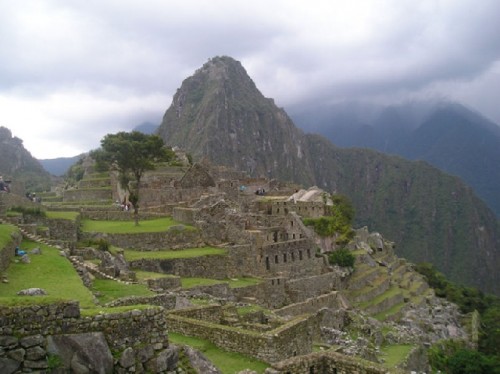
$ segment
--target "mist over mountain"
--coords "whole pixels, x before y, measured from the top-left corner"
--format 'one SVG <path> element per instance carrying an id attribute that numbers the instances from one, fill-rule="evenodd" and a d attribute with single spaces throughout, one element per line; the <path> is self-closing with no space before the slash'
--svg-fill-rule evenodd
<path id="1" fill-rule="evenodd" d="M 151 122 L 142 122 L 142 123 L 134 127 L 132 131 L 137 131 L 141 132 L 145 134 L 151 134 L 155 133 L 158 128 L 158 124 L 155 124 Z"/>
<path id="2" fill-rule="evenodd" d="M 286 112 L 275 105 L 273 100 L 263 96 L 240 63 L 229 57 L 216 57 L 209 61 L 184 81 L 174 96 L 172 104 L 166 111 L 158 132 L 168 145 L 181 147 L 198 159 L 206 157 L 215 163 L 245 171 L 254 176 L 263 176 L 291 181 L 307 186 L 316 185 L 328 191 L 341 193 L 350 197 L 357 212 L 356 221 L 357 226 L 367 225 L 397 243 L 397 253 L 415 262 L 430 261 L 456 282 L 476 286 L 486 291 L 500 293 L 499 263 L 500 233 L 497 219 L 490 209 L 458 178 L 444 173 L 424 162 L 415 162 L 365 149 L 344 149 L 334 146 L 331 142 L 319 135 L 306 134 L 296 127 Z M 387 118 L 398 118 L 397 113 L 386 113 Z M 414 131 L 414 127 L 408 124 L 408 131 Z M 361 125 L 366 118 L 356 119 Z"/>
<path id="3" fill-rule="evenodd" d="M 356 103 L 339 104 L 325 107 L 292 108 L 291 115 L 301 128 L 324 135 L 335 144 L 342 147 L 360 147 L 369 148 L 392 154 L 396 154 L 411 160 L 424 160 L 449 173 L 460 177 L 485 201 L 496 214 L 500 217 L 500 150 L 500 127 L 477 113 L 457 103 L 430 101 L 425 102 L 415 102 L 386 107 Z"/>

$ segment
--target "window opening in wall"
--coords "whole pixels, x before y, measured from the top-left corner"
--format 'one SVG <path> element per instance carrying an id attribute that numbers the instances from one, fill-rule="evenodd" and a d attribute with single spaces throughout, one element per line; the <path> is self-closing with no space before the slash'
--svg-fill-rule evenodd
<path id="1" fill-rule="evenodd" d="M 278 232 L 275 231 L 273 234 L 273 238 L 274 242 L 278 242 Z"/>
<path id="2" fill-rule="evenodd" d="M 287 261 L 287 255 L 285 252 L 283 255 L 283 260 L 285 264 Z"/>
<path id="3" fill-rule="evenodd" d="M 277 282 L 277 284 L 280 285 L 280 279 L 278 277 Z"/>
<path id="4" fill-rule="evenodd" d="M 294 240 L 296 238 L 296 234 L 294 234 L 292 236 Z"/>
<path id="5" fill-rule="evenodd" d="M 313 366 L 311 366 L 309 370 L 309 374 L 314 374 L 315 372 L 315 367 Z"/>
<path id="6" fill-rule="evenodd" d="M 273 278 L 271 282 L 272 284 L 273 286 L 274 284 L 274 280 Z"/>
<path id="7" fill-rule="evenodd" d="M 266 270 L 270 270 L 270 263 L 269 258 L 270 257 L 266 256 Z"/>
<path id="8" fill-rule="evenodd" d="M 308 258 L 311 258 L 311 253 L 309 248 L 308 247 L 307 252 Z"/>
<path id="9" fill-rule="evenodd" d="M 291 252 L 291 257 L 293 263 L 295 260 L 294 252 Z"/>
<path id="10" fill-rule="evenodd" d="M 303 257 L 302 250 L 299 250 L 299 260 L 303 260 Z"/>
<path id="11" fill-rule="evenodd" d="M 291 227 L 293 227 L 294 223 L 294 221 L 290 221 Z"/>
<path id="12" fill-rule="evenodd" d="M 278 255 L 275 255 L 275 262 L 276 264 L 280 261 L 278 259 Z"/>

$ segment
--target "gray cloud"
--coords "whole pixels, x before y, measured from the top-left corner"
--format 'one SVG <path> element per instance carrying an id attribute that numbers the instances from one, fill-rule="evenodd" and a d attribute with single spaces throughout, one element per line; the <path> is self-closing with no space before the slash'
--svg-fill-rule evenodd
<path id="1" fill-rule="evenodd" d="M 25 141 L 25 146 L 38 158 L 72 155 L 95 147 L 105 133 L 129 128 L 146 120 L 159 122 L 180 82 L 211 57 L 225 54 L 240 60 L 264 95 L 275 98 L 278 105 L 287 107 L 299 104 L 361 99 L 393 101 L 408 98 L 436 96 L 459 100 L 476 108 L 500 124 L 500 109 L 491 99 L 500 95 L 500 22 L 500 2 L 493 0 L 471 1 L 422 0 L 342 1 L 317 0 L 313 3 L 281 1 L 234 2 L 229 0 L 199 1 L 126 0 L 86 1 L 67 0 L 3 0 L 0 4 L 0 107 L 2 111 L 2 123 Z"/>

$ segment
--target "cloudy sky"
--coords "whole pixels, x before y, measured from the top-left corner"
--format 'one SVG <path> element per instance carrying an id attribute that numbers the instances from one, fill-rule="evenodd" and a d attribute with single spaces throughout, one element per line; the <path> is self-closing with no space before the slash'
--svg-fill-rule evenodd
<path id="1" fill-rule="evenodd" d="M 41 159 L 75 155 L 97 147 L 104 134 L 130 129 L 144 121 L 159 123 L 180 83 L 213 56 L 228 55 L 240 61 L 265 96 L 274 98 L 279 106 L 287 108 L 309 102 L 338 102 L 354 100 L 385 102 L 437 97 L 460 101 L 500 124 L 500 1 L 496 0 L 313 0 L 309 1 L 279 0 L 197 0 L 0 0 L 0 125 L 9 128 L 35 157 Z"/>

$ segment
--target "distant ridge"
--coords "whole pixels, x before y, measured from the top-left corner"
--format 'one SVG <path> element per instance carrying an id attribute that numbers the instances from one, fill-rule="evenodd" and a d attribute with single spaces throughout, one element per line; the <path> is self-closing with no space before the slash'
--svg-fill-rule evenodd
<path id="1" fill-rule="evenodd" d="M 52 159 L 43 159 L 39 160 L 39 161 L 46 171 L 55 176 L 63 176 L 67 172 L 69 168 L 73 165 L 81 158 L 82 158 L 83 154 L 71 157 L 63 157 Z"/>
<path id="2" fill-rule="evenodd" d="M 365 147 L 415 160 L 424 160 L 446 172 L 460 177 L 485 201 L 496 214 L 500 218 L 500 127 L 477 113 L 457 103 L 437 101 L 414 102 L 386 107 L 367 106 L 360 103 L 347 103 L 328 106 L 302 108 L 292 108 L 292 116 L 302 128 L 310 128 L 328 138 L 335 144 L 342 147 Z"/>
<path id="3" fill-rule="evenodd" d="M 356 221 L 357 226 L 367 225 L 397 243 L 397 253 L 415 262 L 428 261 L 433 263 L 453 281 L 464 284 L 477 286 L 483 290 L 500 294 L 500 236 L 496 216 L 458 178 L 447 175 L 423 162 L 412 162 L 365 149 L 340 149 L 321 136 L 305 134 L 295 126 L 284 110 L 276 107 L 272 99 L 265 98 L 258 90 L 240 63 L 229 57 L 225 56 L 211 59 L 182 83 L 165 114 L 158 131 L 168 145 L 181 147 L 198 159 L 206 157 L 216 163 L 245 171 L 254 176 L 265 176 L 300 183 L 306 186 L 315 185 L 328 191 L 343 193 L 351 198 L 357 212 Z"/>

